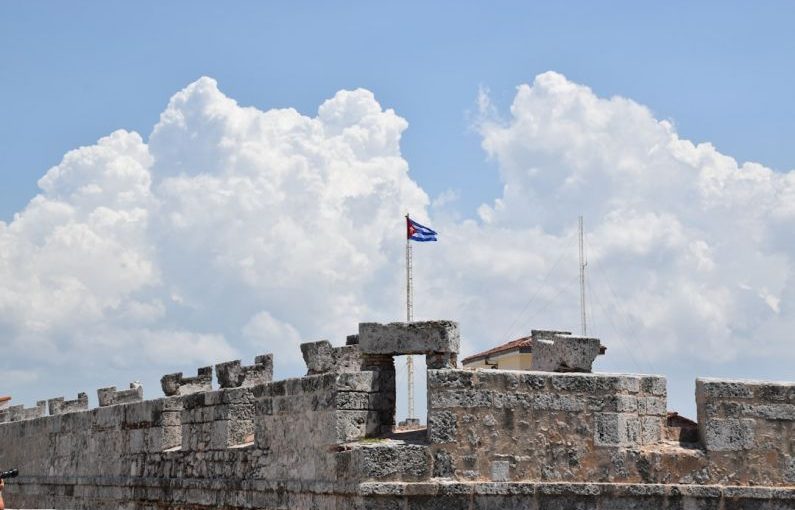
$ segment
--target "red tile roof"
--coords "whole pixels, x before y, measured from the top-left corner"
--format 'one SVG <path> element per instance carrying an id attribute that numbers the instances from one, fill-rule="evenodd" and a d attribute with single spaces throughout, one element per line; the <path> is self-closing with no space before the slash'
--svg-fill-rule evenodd
<path id="1" fill-rule="evenodd" d="M 473 355 L 463 359 L 462 364 L 485 359 L 491 356 L 517 351 L 522 352 L 531 352 L 533 343 L 532 336 L 526 336 L 505 343 L 490 349 Z M 600 344 L 600 350 L 599 354 L 603 355 L 606 351 L 606 347 Z"/>
<path id="2" fill-rule="evenodd" d="M 518 350 L 526 349 L 528 353 L 532 346 L 532 337 L 528 336 L 513 340 L 488 350 L 476 354 L 463 359 L 461 363 L 465 364 L 470 362 L 488 358 L 488 357 Z"/>

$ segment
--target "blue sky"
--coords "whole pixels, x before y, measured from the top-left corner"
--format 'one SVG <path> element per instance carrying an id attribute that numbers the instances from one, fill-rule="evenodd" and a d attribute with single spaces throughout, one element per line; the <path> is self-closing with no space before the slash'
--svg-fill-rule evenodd
<path id="1" fill-rule="evenodd" d="M 670 376 L 672 407 L 692 411 L 692 379 L 697 375 L 790 378 L 793 353 L 788 336 L 795 324 L 795 245 L 789 181 L 795 181 L 795 66 L 795 5 L 791 2 L 439 2 L 97 2 L 8 2 L 0 3 L 0 218 L 9 228 L 0 243 L 0 350 L 0 369 L 18 376 L 8 391 L 29 404 L 49 392 L 71 393 L 142 377 L 152 397 L 161 373 L 222 361 L 219 356 L 251 358 L 262 351 L 261 339 L 280 334 L 292 376 L 302 369 L 295 342 L 332 334 L 342 339 L 357 320 L 394 320 L 400 312 L 401 240 L 382 235 L 409 205 L 441 232 L 443 242 L 417 259 L 425 315 L 462 320 L 465 355 L 538 328 L 576 328 L 576 298 L 563 283 L 576 278 L 572 234 L 577 214 L 585 213 L 594 255 L 594 293 L 606 302 L 603 317 L 594 304 L 594 329 L 610 346 L 603 370 L 654 371 Z M 270 140 L 229 98 L 289 125 L 323 124 L 330 133 L 338 126 L 317 108 L 332 97 L 327 110 L 372 135 L 368 156 L 384 162 L 383 176 L 355 158 L 315 169 L 318 175 L 374 189 L 341 208 L 324 194 L 303 194 L 279 173 L 286 162 L 307 157 L 306 153 L 269 154 Z M 231 186 L 250 177 L 250 168 L 234 168 L 228 183 L 225 164 L 246 159 L 251 145 L 268 154 L 250 164 L 271 187 L 298 202 L 321 203 L 337 213 L 324 236 L 289 199 L 282 208 L 246 210 L 246 191 Z M 209 158 L 207 174 L 220 179 L 214 191 L 192 173 L 169 181 L 172 171 L 196 154 Z M 305 236 L 292 251 L 276 243 L 266 225 L 284 219 Z M 338 243 L 333 225 L 358 224 L 372 217 L 367 237 Z M 225 161 L 212 113 L 200 105 L 218 107 L 226 124 L 219 132 L 240 144 Z M 133 208 L 118 201 L 114 186 L 133 186 L 152 177 Z M 38 192 L 37 181 L 77 147 L 88 147 L 47 176 L 43 199 L 15 221 Z M 192 117 L 191 131 L 159 119 L 162 112 Z M 326 154 L 332 142 L 298 137 L 314 154 Z M 97 141 L 118 129 L 139 132 L 144 140 L 122 134 L 97 149 Z M 122 216 L 142 229 L 101 230 Z M 528 128 L 528 118 L 548 121 L 539 132 Z M 275 108 L 295 108 L 304 118 L 269 111 Z M 234 196 L 235 203 L 213 207 L 218 196 Z M 123 167 L 131 180 L 109 185 Z M 108 194 L 84 202 L 86 188 Z M 188 351 L 181 367 L 167 356 Z M 293 285 L 272 283 L 285 273 L 293 277 Z M 487 96 L 493 109 L 480 111 L 478 99 Z M 163 350 L 164 338 L 176 338 L 173 351 Z M 53 206 L 73 207 L 58 218 Z M 251 134 L 235 131 L 250 121 Z M 303 186 L 313 177 L 297 171 Z M 628 98 L 640 111 L 613 97 Z"/>
<path id="2" fill-rule="evenodd" d="M 500 183 L 470 126 L 479 87 L 487 87 L 498 106 L 508 106 L 516 86 L 552 69 L 604 96 L 623 95 L 649 106 L 659 118 L 673 119 L 682 135 L 695 141 L 708 141 L 740 161 L 753 160 L 782 171 L 795 167 L 795 116 L 792 24 L 795 6 L 790 2 L 667 2 L 654 5 L 634 2 L 400 2 L 400 6 L 374 2 L 173 2 L 4 2 L 0 8 L 0 166 L 0 218 L 7 220 L 37 192 L 35 181 L 69 149 L 90 143 L 117 128 L 136 130 L 146 136 L 172 93 L 204 74 L 218 79 L 221 90 L 241 103 L 262 109 L 291 106 L 306 114 L 313 114 L 319 103 L 339 89 L 363 87 L 373 91 L 384 106 L 393 108 L 411 123 L 401 143 L 413 177 L 433 196 L 449 188 L 459 189 L 461 213 L 469 216 L 477 205 L 499 195 Z"/>

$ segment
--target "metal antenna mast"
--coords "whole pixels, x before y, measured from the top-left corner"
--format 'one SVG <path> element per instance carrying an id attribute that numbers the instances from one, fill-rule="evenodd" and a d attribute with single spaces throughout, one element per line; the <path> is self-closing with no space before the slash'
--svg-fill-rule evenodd
<path id="1" fill-rule="evenodd" d="M 582 336 L 586 336 L 587 334 L 586 311 L 585 296 L 585 270 L 587 263 L 584 252 L 584 238 L 583 217 L 579 215 L 579 267 L 580 297 L 581 319 L 581 332 Z"/>
<path id="2" fill-rule="evenodd" d="M 406 318 L 407 322 L 413 322 L 413 276 L 412 249 L 409 237 L 407 234 L 406 243 Z M 410 354 L 407 358 L 408 399 L 408 414 L 407 419 L 414 419 L 414 369 L 413 358 Z M 406 217 L 408 226 L 409 216 L 407 212 Z"/>

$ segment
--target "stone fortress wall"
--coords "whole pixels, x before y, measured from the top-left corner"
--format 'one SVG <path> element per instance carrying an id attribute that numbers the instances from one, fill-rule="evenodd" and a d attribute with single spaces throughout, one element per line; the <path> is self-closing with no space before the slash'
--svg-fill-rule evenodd
<path id="1" fill-rule="evenodd" d="M 29 409 L 18 406 L 0 411 L 0 467 L 19 467 L 21 475 L 6 487 L 7 505 L 12 508 L 109 509 L 569 509 L 795 509 L 795 383 L 697 380 L 698 431 L 693 438 L 666 425 L 666 380 L 659 376 L 589 373 L 600 341 L 552 332 L 535 332 L 544 343 L 543 371 L 462 370 L 455 368 L 459 342 L 458 325 L 448 321 L 410 323 L 362 324 L 341 348 L 324 341 L 301 345 L 309 375 L 273 382 L 271 355 L 258 356 L 250 367 L 235 361 L 215 365 L 218 388 L 213 390 L 213 368 L 201 367 L 193 378 L 171 373 L 161 380 L 165 397 L 147 401 L 139 384 L 120 391 L 112 387 L 98 390 L 100 408 L 89 409 L 85 393 L 72 400 L 52 399 Z M 394 355 L 425 354 L 428 367 L 428 429 L 418 433 L 393 433 L 395 412 Z"/>

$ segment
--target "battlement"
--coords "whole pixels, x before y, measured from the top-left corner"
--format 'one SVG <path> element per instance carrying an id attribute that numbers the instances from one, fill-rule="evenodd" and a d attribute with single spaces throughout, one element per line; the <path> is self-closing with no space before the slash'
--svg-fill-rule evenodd
<path id="1" fill-rule="evenodd" d="M 161 386 L 163 391 L 166 396 L 172 396 L 185 395 L 198 392 L 210 391 L 212 388 L 212 377 L 213 371 L 211 366 L 199 368 L 195 377 L 184 377 L 182 372 L 180 372 L 164 375 L 161 379 Z"/>
<path id="2" fill-rule="evenodd" d="M 50 399 L 48 417 L 44 400 L 30 410 L 18 405 L 0 412 L 0 465 L 20 467 L 21 477 L 8 487 L 7 503 L 28 508 L 147 508 L 158 505 L 164 508 L 391 508 L 405 504 L 413 508 L 433 494 L 445 508 L 498 508 L 508 490 L 522 508 L 540 508 L 553 498 L 561 508 L 582 503 L 589 509 L 610 500 L 610 508 L 666 508 L 676 486 L 681 508 L 718 508 L 726 501 L 772 501 L 775 508 L 795 508 L 795 383 L 701 379 L 697 380 L 698 442 L 680 443 L 667 423 L 666 379 L 655 375 L 589 373 L 589 358 L 600 343 L 551 331 L 551 371 L 462 370 L 455 368 L 459 340 L 457 324 L 446 321 L 420 323 L 365 324 L 339 348 L 326 341 L 301 344 L 308 375 L 273 382 L 273 355 L 257 356 L 249 367 L 237 360 L 214 365 L 219 387 L 214 390 L 212 367 L 201 367 L 194 378 L 170 373 L 161 379 L 165 397 L 143 401 L 143 388 L 134 383 L 119 392 L 114 386 L 98 390 L 100 406 L 90 410 L 84 392 L 76 400 Z M 427 375 L 428 430 L 395 434 L 395 355 L 424 354 L 431 364 Z M 609 488 L 632 487 L 631 495 L 611 502 Z M 558 492 L 549 495 L 551 481 L 558 484 Z M 452 487 L 467 499 L 445 492 Z"/>
<path id="3" fill-rule="evenodd" d="M 47 400 L 50 416 L 72 412 L 80 411 L 88 409 L 88 397 L 86 393 L 79 393 L 77 399 L 66 401 L 64 397 L 59 397 Z"/>

